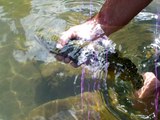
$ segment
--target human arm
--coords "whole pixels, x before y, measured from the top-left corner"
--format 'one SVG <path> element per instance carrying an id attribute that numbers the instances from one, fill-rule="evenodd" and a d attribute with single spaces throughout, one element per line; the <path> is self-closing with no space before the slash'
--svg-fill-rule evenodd
<path id="1" fill-rule="evenodd" d="M 83 39 L 91 41 L 92 40 L 96 40 L 96 38 L 106 35 L 108 36 L 118 30 L 124 26 L 137 14 L 153 0 L 106 0 L 99 13 L 95 16 L 89 20 L 84 23 L 70 28 L 70 29 L 63 33 L 61 37 L 59 42 L 58 47 L 62 48 L 68 41 L 68 40 L 73 39 L 77 40 L 79 39 Z M 70 59 L 69 58 L 65 58 L 61 56 L 57 56 L 57 59 L 66 63 L 70 63 Z M 76 66 L 75 64 L 71 62 L 72 66 Z"/>
<path id="2" fill-rule="evenodd" d="M 143 9 L 153 0 L 106 0 L 100 11 L 97 15 L 96 18 L 99 24 L 101 24 L 102 28 L 105 32 L 107 36 L 118 30 L 127 24 L 128 24 L 130 20 L 134 17 Z"/>

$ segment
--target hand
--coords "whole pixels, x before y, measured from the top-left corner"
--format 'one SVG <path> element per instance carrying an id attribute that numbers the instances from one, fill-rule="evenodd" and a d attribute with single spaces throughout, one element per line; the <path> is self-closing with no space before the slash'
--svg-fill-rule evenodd
<path id="1" fill-rule="evenodd" d="M 156 88 L 159 88 L 160 86 L 160 82 L 152 72 L 147 72 L 143 75 L 144 83 L 144 84 L 142 88 L 141 88 L 137 91 L 136 91 L 134 95 L 135 99 L 133 106 L 136 109 L 140 111 L 145 114 L 149 114 L 148 115 L 154 112 L 155 108 L 155 103 L 154 105 L 155 98 Z"/>
<path id="2" fill-rule="evenodd" d="M 75 26 L 71 28 L 67 31 L 63 33 L 62 34 L 62 35 L 57 45 L 58 48 L 63 48 L 64 45 L 70 40 L 78 40 L 82 39 L 88 41 L 92 41 L 97 39 L 101 37 L 102 36 L 104 36 L 104 32 L 101 27 L 98 23 L 95 18 L 92 19 L 82 24 Z M 72 66 L 77 67 L 78 67 L 75 63 L 71 62 L 71 60 L 67 57 L 65 58 L 62 56 L 57 55 L 56 58 L 58 59 L 56 60 L 63 61 L 66 63 L 71 63 Z"/>
<path id="3" fill-rule="evenodd" d="M 136 92 L 138 98 L 141 99 L 146 99 L 150 97 L 155 97 L 155 91 L 157 86 L 157 88 L 160 87 L 160 82 L 152 72 L 147 72 L 143 75 L 144 83 L 143 87 Z"/>

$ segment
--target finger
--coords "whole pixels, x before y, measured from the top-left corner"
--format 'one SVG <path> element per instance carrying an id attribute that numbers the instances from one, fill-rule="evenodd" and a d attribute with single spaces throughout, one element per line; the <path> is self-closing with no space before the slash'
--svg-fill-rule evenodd
<path id="1" fill-rule="evenodd" d="M 64 61 L 65 63 L 69 63 L 71 60 L 69 58 L 65 58 Z"/>
<path id="2" fill-rule="evenodd" d="M 61 49 L 63 48 L 63 46 L 60 42 L 60 41 L 56 44 L 56 48 Z"/>
<path id="3" fill-rule="evenodd" d="M 151 79 L 152 78 L 156 78 L 154 74 L 155 73 L 149 72 L 147 72 L 142 75 L 144 80 Z"/>
<path id="4" fill-rule="evenodd" d="M 72 31 L 67 31 L 61 34 L 63 35 L 60 37 L 60 42 L 63 46 L 64 45 L 74 36 L 74 32 Z"/>
<path id="5" fill-rule="evenodd" d="M 76 27 L 73 27 L 71 28 L 67 31 L 66 31 L 61 34 L 60 40 L 64 46 L 69 40 L 70 40 L 74 38 L 78 38 L 77 29 Z"/>
<path id="6" fill-rule="evenodd" d="M 80 67 L 78 65 L 73 62 L 69 63 L 75 68 Z"/>
<path id="7" fill-rule="evenodd" d="M 63 61 L 64 59 L 64 57 L 59 55 L 56 55 L 56 59 L 59 61 Z"/>

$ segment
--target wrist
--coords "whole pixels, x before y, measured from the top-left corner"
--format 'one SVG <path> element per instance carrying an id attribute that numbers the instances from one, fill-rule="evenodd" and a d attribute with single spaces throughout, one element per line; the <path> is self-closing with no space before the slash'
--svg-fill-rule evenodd
<path id="1" fill-rule="evenodd" d="M 123 26 L 118 25 L 120 26 L 116 25 L 111 25 L 107 23 L 109 22 L 104 22 L 103 19 L 99 13 L 92 19 L 95 19 L 95 22 L 96 20 L 99 25 L 100 23 L 101 28 L 107 36 L 108 36 L 115 32 L 123 27 Z"/>
<path id="2" fill-rule="evenodd" d="M 99 21 L 98 23 L 96 16 L 93 17 L 85 23 L 84 24 L 86 25 L 86 29 L 90 29 L 87 31 L 90 31 L 89 34 L 90 32 L 89 36 L 90 34 L 90 39 L 88 40 L 95 40 L 99 38 L 104 36 L 105 34 L 105 32 L 101 25 L 100 23 L 99 25 Z"/>

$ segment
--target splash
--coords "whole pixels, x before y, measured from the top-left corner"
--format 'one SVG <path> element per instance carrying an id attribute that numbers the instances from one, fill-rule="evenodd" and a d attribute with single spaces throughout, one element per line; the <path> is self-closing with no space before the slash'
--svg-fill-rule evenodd
<path id="1" fill-rule="evenodd" d="M 119 75 L 115 77 L 123 78 L 121 79 L 128 81 L 129 79 L 132 83 L 134 88 L 137 89 L 141 88 L 143 84 L 143 80 L 141 75 L 138 72 L 138 70 L 132 61 L 119 55 L 117 50 L 116 52 L 115 48 L 116 44 L 111 40 L 106 37 L 108 36 L 104 36 L 94 41 L 88 41 L 83 39 L 79 40 L 71 40 L 61 49 L 57 48 L 53 48 L 53 49 L 49 46 L 47 46 L 51 44 L 51 42 L 47 42 L 47 40 L 42 38 L 38 39 L 38 37 L 37 36 L 37 40 L 40 43 L 51 53 L 60 55 L 64 57 L 69 57 L 73 62 L 79 66 L 83 65 L 84 63 L 85 68 L 92 72 L 93 73 L 101 79 L 102 77 L 102 71 L 106 71 L 108 69 L 108 65 L 111 70 L 117 72 L 114 74 Z M 43 43 L 45 42 L 46 44 Z"/>
<path id="2" fill-rule="evenodd" d="M 103 70 L 103 68 L 104 70 L 107 63 L 108 65 L 108 61 L 106 64 L 105 55 L 106 50 L 111 53 L 115 53 L 115 46 L 117 45 L 110 40 L 105 38 L 101 38 L 97 40 L 89 43 L 89 44 L 83 47 L 80 52 L 81 52 L 77 59 L 77 64 L 80 65 L 84 63 L 86 63 L 86 68 L 96 74 Z M 83 44 L 86 44 L 84 40 L 84 43 L 82 40 Z"/>

